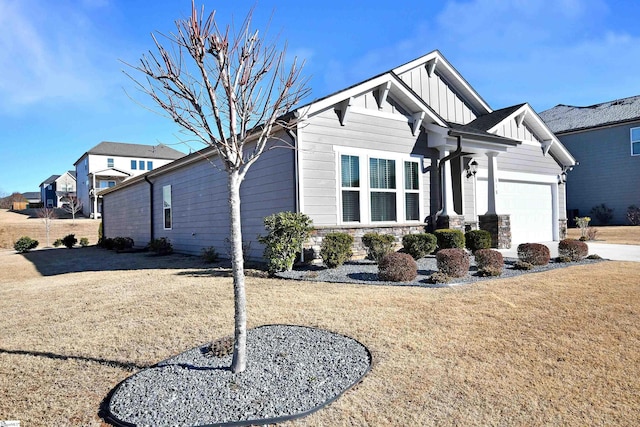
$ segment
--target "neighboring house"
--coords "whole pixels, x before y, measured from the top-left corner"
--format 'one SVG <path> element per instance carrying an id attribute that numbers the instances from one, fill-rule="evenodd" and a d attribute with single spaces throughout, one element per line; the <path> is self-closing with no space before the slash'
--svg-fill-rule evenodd
<path id="1" fill-rule="evenodd" d="M 40 207 L 42 202 L 41 196 L 41 192 L 24 192 L 26 193 L 22 193 L 22 195 L 27 201 L 27 207 Z"/>
<path id="2" fill-rule="evenodd" d="M 591 214 L 592 207 L 603 204 L 613 209 L 612 224 L 628 224 L 626 216 L 627 210 L 630 205 L 640 206 L 640 96 L 626 98 L 585 107 L 558 105 L 539 114 L 548 126 L 571 152 L 579 163 L 572 172 L 567 184 L 567 206 L 570 216 L 591 216 L 597 225 L 597 221 Z"/>
<path id="3" fill-rule="evenodd" d="M 40 184 L 40 198 L 44 207 L 56 208 L 61 206 L 67 199 L 69 197 L 75 196 L 76 190 L 76 178 L 75 171 L 68 171 L 61 175 L 52 175 Z"/>
<path id="4" fill-rule="evenodd" d="M 82 205 L 82 213 L 89 218 L 99 217 L 102 210 L 102 201 L 101 192 L 131 177 L 139 175 L 169 163 L 185 155 L 181 152 L 161 144 L 155 146 L 113 142 L 101 142 L 86 152 L 74 163 L 78 180 L 77 196 Z"/>
<path id="5" fill-rule="evenodd" d="M 564 184 L 558 179 L 576 161 L 527 103 L 494 111 L 437 50 L 415 60 L 297 109 L 283 116 L 281 120 L 300 120 L 293 130 L 279 129 L 262 156 L 249 171 L 241 188 L 243 232 L 244 241 L 251 242 L 249 257 L 260 258 L 263 250 L 256 242 L 257 234 L 264 234 L 263 217 L 279 211 L 303 212 L 312 218 L 316 231 L 309 244 L 317 251 L 322 236 L 331 231 L 344 231 L 356 236 L 356 252 L 361 255 L 361 236 L 370 230 L 397 235 L 449 227 L 463 230 L 479 227 L 491 231 L 496 247 L 506 247 L 519 242 L 549 241 L 563 238 L 566 231 Z M 211 245 L 224 254 L 229 227 L 227 177 L 212 149 L 208 148 L 123 183 L 104 193 L 104 236 L 129 236 L 142 246 L 153 238 L 167 237 L 177 251 L 196 254 Z M 271 149 L 285 144 L 288 148 Z"/>

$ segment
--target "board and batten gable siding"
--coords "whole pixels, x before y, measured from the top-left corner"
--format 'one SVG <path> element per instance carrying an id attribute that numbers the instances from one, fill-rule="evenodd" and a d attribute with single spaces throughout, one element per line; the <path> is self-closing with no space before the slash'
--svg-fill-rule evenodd
<path id="1" fill-rule="evenodd" d="M 125 188 L 117 192 L 106 195 L 103 199 L 103 235 L 110 238 L 119 237 L 130 237 L 134 240 L 134 244 L 139 247 L 145 246 L 151 240 L 150 221 L 150 185 L 144 181 Z"/>
<path id="2" fill-rule="evenodd" d="M 568 172 L 567 183 L 567 209 L 579 209 L 579 216 L 590 216 L 594 219 L 590 212 L 593 207 L 603 203 L 608 207 L 613 209 L 613 217 L 612 224 L 622 224 L 627 225 L 626 212 L 630 205 L 640 206 L 640 156 L 631 156 L 630 129 L 636 127 L 640 127 L 640 122 L 634 123 L 562 135 L 558 137 L 579 163 L 572 171 Z"/>
<path id="3" fill-rule="evenodd" d="M 460 96 L 458 96 L 436 71 L 429 78 L 425 66 L 418 66 L 399 75 L 400 78 L 416 93 L 439 115 L 446 120 L 453 123 L 466 124 L 474 120 L 477 116 L 469 107 Z"/>
<path id="4" fill-rule="evenodd" d="M 301 161 L 302 191 L 303 199 L 302 204 L 304 213 L 310 216 L 316 226 L 334 226 L 341 223 L 338 196 L 340 182 L 339 181 L 336 151 L 353 149 L 372 150 L 383 152 L 420 155 L 424 156 L 423 168 L 430 166 L 433 158 L 437 158 L 437 151 L 427 148 L 426 134 L 422 132 L 416 136 L 412 135 L 411 125 L 406 117 L 399 115 L 397 119 L 385 115 L 367 114 L 360 112 L 350 112 L 344 126 L 341 125 L 334 110 L 329 109 L 307 120 L 299 130 L 298 137 Z M 430 211 L 430 173 L 422 173 L 421 178 L 423 196 L 423 211 L 427 216 Z"/>
<path id="5" fill-rule="evenodd" d="M 519 126 L 517 125 L 516 121 L 512 119 L 506 121 L 500 126 L 496 129 L 496 134 L 504 137 L 517 140 L 530 142 L 540 144 L 541 142 L 531 131 L 524 123 Z"/>

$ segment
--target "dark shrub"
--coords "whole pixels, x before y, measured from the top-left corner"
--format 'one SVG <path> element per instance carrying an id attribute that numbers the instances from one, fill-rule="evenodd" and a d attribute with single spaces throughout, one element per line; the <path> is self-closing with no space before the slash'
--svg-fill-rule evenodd
<path id="1" fill-rule="evenodd" d="M 613 217 L 613 209 L 609 208 L 603 203 L 593 207 L 590 212 L 591 216 L 595 217 L 600 225 L 606 225 L 610 222 Z"/>
<path id="2" fill-rule="evenodd" d="M 218 253 L 214 247 L 208 247 L 202 249 L 202 258 L 204 262 L 209 263 L 213 263 L 217 262 L 219 258 L 219 254 Z"/>
<path id="3" fill-rule="evenodd" d="M 559 242 L 558 246 L 558 250 L 559 256 L 564 257 L 568 257 L 572 261 L 578 261 L 584 258 L 588 255 L 588 245 L 582 241 L 570 239 L 564 239 Z"/>
<path id="4" fill-rule="evenodd" d="M 268 233 L 266 236 L 258 236 L 258 241 L 265 246 L 263 255 L 267 262 L 268 271 L 272 274 L 281 271 L 287 271 L 291 270 L 296 257 L 302 251 L 302 246 L 309 236 L 313 229 L 311 219 L 306 215 L 301 213 L 287 212 L 281 212 L 264 217 L 264 226 Z"/>
<path id="5" fill-rule="evenodd" d="M 19 253 L 24 253 L 28 252 L 32 249 L 36 248 L 38 246 L 39 242 L 27 236 L 23 236 L 17 240 L 14 244 L 14 249 Z"/>
<path id="6" fill-rule="evenodd" d="M 376 262 L 379 263 L 383 256 L 394 251 L 395 238 L 393 235 L 389 235 L 374 233 L 367 233 L 362 238 L 362 243 L 367 249 L 367 258 Z"/>
<path id="7" fill-rule="evenodd" d="M 550 258 L 550 252 L 548 247 L 542 244 L 536 243 L 523 243 L 517 246 L 517 251 L 518 257 L 520 260 L 533 265 L 548 265 Z"/>
<path id="8" fill-rule="evenodd" d="M 597 254 L 591 254 L 586 257 L 586 259 L 596 260 L 600 260 L 603 258 Z"/>
<path id="9" fill-rule="evenodd" d="M 409 254 L 393 252 L 382 257 L 378 265 L 378 278 L 383 281 L 402 282 L 412 282 L 417 276 L 417 266 L 415 261 Z"/>
<path id="10" fill-rule="evenodd" d="M 99 246 L 103 247 L 105 249 L 109 250 L 113 250 L 115 246 L 115 244 L 114 239 L 110 238 L 102 238 L 99 243 Z"/>
<path id="11" fill-rule="evenodd" d="M 58 239 L 60 238 L 56 239 L 53 243 L 53 246 L 57 248 L 58 247 L 62 245 L 62 239 Z"/>
<path id="12" fill-rule="evenodd" d="M 117 237 L 113 238 L 113 248 L 117 251 L 121 251 L 133 248 L 134 244 L 134 240 L 132 238 L 128 237 Z"/>
<path id="13" fill-rule="evenodd" d="M 570 257 L 566 256 L 559 256 L 555 258 L 555 261 L 558 263 L 568 263 L 572 261 Z"/>
<path id="14" fill-rule="evenodd" d="M 66 247 L 70 249 L 73 248 L 73 247 L 77 242 L 78 241 L 74 234 L 69 234 L 62 239 L 62 244 Z"/>
<path id="15" fill-rule="evenodd" d="M 430 283 L 436 284 L 441 283 L 448 283 L 451 281 L 451 277 L 441 272 L 435 272 L 426 280 Z"/>
<path id="16" fill-rule="evenodd" d="M 468 254 L 466 253 L 464 249 L 456 248 L 441 249 L 436 255 L 437 265 L 439 271 L 451 277 L 462 277 L 468 274 L 469 270 L 470 262 Z"/>
<path id="17" fill-rule="evenodd" d="M 328 268 L 336 268 L 351 258 L 352 254 L 353 237 L 346 233 L 334 232 L 326 235 L 322 241 L 320 255 L 323 261 Z"/>
<path id="18" fill-rule="evenodd" d="M 467 249 L 474 253 L 478 250 L 491 248 L 492 239 L 491 238 L 491 233 L 485 230 L 471 230 L 465 234 L 465 244 Z"/>
<path id="19" fill-rule="evenodd" d="M 402 241 L 404 251 L 410 255 L 415 259 L 420 259 L 434 252 L 437 245 L 437 239 L 433 234 L 427 233 L 420 233 L 418 234 L 410 234 L 403 236 Z"/>
<path id="20" fill-rule="evenodd" d="M 88 238 L 84 237 L 82 237 L 79 242 L 82 248 L 83 247 L 87 247 L 89 245 L 89 241 Z"/>
<path id="21" fill-rule="evenodd" d="M 640 208 L 635 205 L 630 205 L 627 210 L 627 219 L 631 225 L 640 225 Z"/>
<path id="22" fill-rule="evenodd" d="M 513 264 L 513 268 L 517 270 L 529 270 L 533 269 L 534 265 L 528 262 L 522 261 L 523 260 L 518 260 Z"/>
<path id="23" fill-rule="evenodd" d="M 435 231 L 434 234 L 437 239 L 437 244 L 439 249 L 458 248 L 463 249 L 465 246 L 465 237 L 462 231 L 454 229 L 441 229 Z"/>
<path id="24" fill-rule="evenodd" d="M 501 275 L 504 267 L 504 260 L 502 255 L 499 251 L 491 249 L 479 249 L 474 254 L 475 259 L 479 274 L 483 276 L 497 276 Z"/>
<path id="25" fill-rule="evenodd" d="M 154 252 L 158 255 L 168 255 L 173 253 L 173 249 L 172 245 L 169 240 L 165 236 L 160 238 L 156 238 L 149 242 L 147 246 L 150 251 Z M 133 247 L 133 242 L 132 245 Z"/>

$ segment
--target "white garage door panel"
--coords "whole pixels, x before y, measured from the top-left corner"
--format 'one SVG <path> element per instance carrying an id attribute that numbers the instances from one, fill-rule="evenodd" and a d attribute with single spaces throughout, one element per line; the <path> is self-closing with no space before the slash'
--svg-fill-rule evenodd
<path id="1" fill-rule="evenodd" d="M 550 184 L 544 184 L 527 182 L 505 181 L 500 181 L 498 185 L 498 192 L 497 209 L 499 214 L 509 214 L 511 223 L 512 245 L 525 242 L 540 242 L 553 240 L 553 225 L 552 188 Z M 478 198 L 478 213 L 482 214 L 487 211 L 487 194 L 488 188 L 487 181 L 480 178 L 477 182 Z"/>

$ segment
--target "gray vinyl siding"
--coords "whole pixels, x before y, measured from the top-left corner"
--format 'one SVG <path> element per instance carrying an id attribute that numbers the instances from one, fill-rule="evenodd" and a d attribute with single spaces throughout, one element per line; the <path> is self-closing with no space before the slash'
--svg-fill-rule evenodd
<path id="1" fill-rule="evenodd" d="M 430 78 L 428 75 L 424 66 L 420 66 L 402 73 L 399 77 L 413 90 L 437 113 L 446 120 L 455 123 L 466 124 L 474 120 L 476 116 L 468 106 L 450 87 L 440 76 L 437 71 Z"/>
<path id="2" fill-rule="evenodd" d="M 630 139 L 630 129 L 634 127 L 640 127 L 640 123 L 635 123 L 558 136 L 561 141 L 576 159 L 579 163 L 572 171 L 568 172 L 567 183 L 567 209 L 579 209 L 579 216 L 591 216 L 597 226 L 595 219 L 590 213 L 592 208 L 603 203 L 608 207 L 613 209 L 613 224 L 628 224 L 626 217 L 627 208 L 633 204 L 640 207 L 640 156 L 631 156 Z"/>
<path id="3" fill-rule="evenodd" d="M 423 194 L 423 212 L 429 216 L 432 202 L 430 195 L 431 191 L 431 163 L 437 156 L 437 151 L 427 148 L 426 134 L 412 135 L 411 126 L 405 118 L 398 120 L 372 115 L 357 113 L 350 113 L 343 127 L 332 108 L 311 118 L 299 130 L 299 142 L 301 158 L 303 203 L 304 213 L 310 216 L 316 226 L 331 226 L 339 223 L 339 183 L 336 174 L 338 170 L 334 148 L 353 148 L 383 151 L 393 153 L 412 154 L 425 156 L 423 166 L 425 170 L 421 178 L 421 190 Z"/>
<path id="4" fill-rule="evenodd" d="M 119 237 L 130 237 L 134 240 L 134 244 L 139 247 L 143 247 L 151 240 L 150 223 L 150 185 L 146 182 L 143 182 L 124 188 L 120 191 L 105 195 L 103 199 L 103 235 L 110 238 Z"/>

